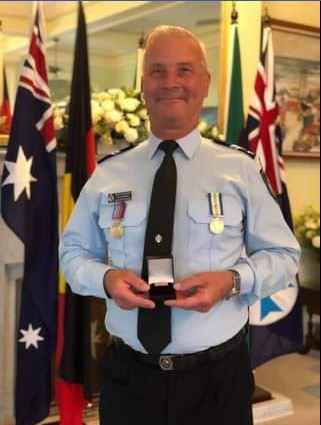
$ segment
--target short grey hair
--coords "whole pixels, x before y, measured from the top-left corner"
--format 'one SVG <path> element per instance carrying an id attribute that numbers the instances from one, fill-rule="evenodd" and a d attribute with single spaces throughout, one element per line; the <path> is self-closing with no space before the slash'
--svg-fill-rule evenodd
<path id="1" fill-rule="evenodd" d="M 145 68 L 147 55 L 153 43 L 159 38 L 165 35 L 172 35 L 178 37 L 190 39 L 194 41 L 199 47 L 201 51 L 202 55 L 202 64 L 207 72 L 209 73 L 208 57 L 204 43 L 199 40 L 191 31 L 186 28 L 178 26 L 160 25 L 152 30 L 147 37 L 145 46 L 145 50 L 143 62 L 143 71 Z"/>

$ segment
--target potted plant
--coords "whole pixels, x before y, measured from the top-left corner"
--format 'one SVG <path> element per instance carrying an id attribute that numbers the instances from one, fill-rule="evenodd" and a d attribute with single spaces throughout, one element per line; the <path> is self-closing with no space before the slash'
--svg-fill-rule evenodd
<path id="1" fill-rule="evenodd" d="M 295 232 L 302 249 L 302 255 L 300 265 L 300 281 L 305 286 L 315 285 L 320 283 L 320 211 L 311 206 L 307 206 L 303 212 L 295 217 Z"/>

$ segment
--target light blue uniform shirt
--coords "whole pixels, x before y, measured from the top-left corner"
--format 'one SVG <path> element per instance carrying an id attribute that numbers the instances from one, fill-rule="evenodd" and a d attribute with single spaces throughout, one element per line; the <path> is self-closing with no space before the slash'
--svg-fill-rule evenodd
<path id="1" fill-rule="evenodd" d="M 172 309 L 172 341 L 163 353 L 182 354 L 197 352 L 222 343 L 234 336 L 248 322 L 248 305 L 285 288 L 297 273 L 300 249 L 296 240 L 284 220 L 279 207 L 269 192 L 260 174 L 260 168 L 257 162 L 244 153 L 202 138 L 196 129 L 183 139 L 177 140 L 180 147 L 174 154 L 178 172 L 178 184 L 173 245 L 176 281 L 204 272 L 228 270 L 232 268 L 240 272 L 242 283 L 242 296 L 229 301 L 223 299 L 207 313 Z M 103 286 L 103 277 L 111 265 L 115 268 L 132 270 L 140 275 L 143 261 L 144 241 L 154 176 L 165 154 L 157 148 L 162 141 L 151 135 L 150 140 L 133 149 L 102 162 L 84 188 L 79 198 L 61 242 L 61 265 L 67 281 L 75 293 L 105 298 L 107 303 L 106 327 L 110 334 L 118 336 L 134 349 L 145 352 L 137 337 L 137 310 L 125 311 L 118 307 L 114 301 L 106 297 Z M 132 191 L 133 199 L 127 203 L 127 208 L 123 224 L 126 233 L 122 239 L 113 238 L 110 231 L 113 223 L 114 206 L 108 203 L 108 194 Z M 212 218 L 207 194 L 220 191 L 223 199 L 225 231 L 218 235 L 211 233 L 209 226 Z"/>

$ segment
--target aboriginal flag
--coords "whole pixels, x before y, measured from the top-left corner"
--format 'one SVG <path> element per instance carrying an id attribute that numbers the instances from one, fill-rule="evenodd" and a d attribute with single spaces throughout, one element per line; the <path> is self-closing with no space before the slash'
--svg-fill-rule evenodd
<path id="1" fill-rule="evenodd" d="M 89 377 L 90 369 L 90 298 L 73 294 L 61 275 L 59 287 L 59 292 L 57 362 L 57 370 L 58 374 L 56 388 L 58 405 L 60 412 L 60 424 L 81 425 L 83 421 L 83 412 L 91 398 L 90 381 Z M 65 227 L 82 188 L 94 170 L 96 165 L 94 136 L 92 128 L 91 115 L 90 87 L 86 25 L 82 3 L 78 2 L 78 23 L 75 50 L 71 94 L 69 109 L 69 120 L 67 150 L 63 197 L 63 228 Z"/>
<path id="2" fill-rule="evenodd" d="M 227 101 L 225 115 L 226 120 L 225 125 L 225 138 L 228 144 L 237 144 L 240 138 L 244 125 L 243 97 L 242 80 L 242 76 L 241 57 L 239 35 L 237 22 L 233 21 L 231 25 L 231 48 L 229 60 L 229 68 L 227 90 Z"/>

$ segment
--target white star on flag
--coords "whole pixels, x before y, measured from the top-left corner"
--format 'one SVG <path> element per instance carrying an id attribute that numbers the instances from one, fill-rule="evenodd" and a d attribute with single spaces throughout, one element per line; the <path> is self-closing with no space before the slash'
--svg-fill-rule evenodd
<path id="1" fill-rule="evenodd" d="M 15 203 L 23 192 L 25 190 L 28 198 L 30 201 L 31 195 L 30 183 L 38 180 L 31 175 L 31 169 L 33 161 L 33 157 L 27 159 L 24 153 L 22 146 L 19 146 L 18 156 L 16 162 L 5 161 L 5 165 L 10 174 L 8 176 L 1 186 L 5 186 L 10 184 L 14 184 L 14 197 Z"/>
<path id="2" fill-rule="evenodd" d="M 27 351 L 32 345 L 35 349 L 39 349 L 38 342 L 43 341 L 44 341 L 44 338 L 39 335 L 42 329 L 43 328 L 33 329 L 33 328 L 32 324 L 29 324 L 28 330 L 20 330 L 23 336 L 19 341 L 21 343 L 25 343 L 26 345 L 25 347 Z"/>

